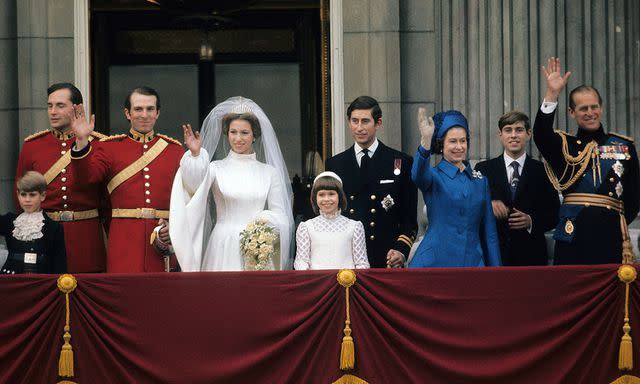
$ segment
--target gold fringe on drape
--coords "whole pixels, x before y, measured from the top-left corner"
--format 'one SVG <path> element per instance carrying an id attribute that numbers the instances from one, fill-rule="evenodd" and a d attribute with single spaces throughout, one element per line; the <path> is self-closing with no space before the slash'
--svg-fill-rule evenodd
<path id="1" fill-rule="evenodd" d="M 367 384 L 369 383 L 355 376 L 349 374 L 345 374 L 337 380 L 332 383 L 333 384 Z"/>
<path id="2" fill-rule="evenodd" d="M 611 384 L 640 384 L 640 378 L 636 377 L 637 376 L 624 375 L 612 382 Z"/>
<path id="3" fill-rule="evenodd" d="M 64 343 L 61 349 L 58 368 L 58 375 L 62 377 L 74 377 L 74 370 L 73 351 L 70 342 L 71 337 L 70 332 L 70 318 L 69 293 L 73 292 L 77 286 L 77 282 L 74 276 L 68 274 L 64 274 L 59 277 L 57 281 L 57 286 L 60 291 L 65 294 L 65 307 L 66 311 L 65 320 L 64 333 L 63 337 Z M 73 383 L 65 380 L 59 383 Z"/>

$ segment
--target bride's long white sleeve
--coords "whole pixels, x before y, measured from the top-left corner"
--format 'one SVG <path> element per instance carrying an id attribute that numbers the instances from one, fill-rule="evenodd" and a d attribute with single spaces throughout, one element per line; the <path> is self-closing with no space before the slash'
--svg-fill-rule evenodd
<path id="1" fill-rule="evenodd" d="M 209 169 L 209 155 L 206 149 L 202 148 L 198 156 L 193 156 L 190 150 L 185 152 L 180 162 L 180 167 L 183 185 L 184 189 L 191 197 L 205 178 L 205 174 Z"/>
<path id="2" fill-rule="evenodd" d="M 194 157 L 188 150 L 183 156 L 180 167 L 175 176 L 172 188 L 170 208 L 170 235 L 177 259 L 183 271 L 201 271 L 203 254 L 202 250 L 207 202 L 209 191 L 215 177 L 214 171 L 209 160 L 209 155 L 203 147 L 198 157 Z"/>

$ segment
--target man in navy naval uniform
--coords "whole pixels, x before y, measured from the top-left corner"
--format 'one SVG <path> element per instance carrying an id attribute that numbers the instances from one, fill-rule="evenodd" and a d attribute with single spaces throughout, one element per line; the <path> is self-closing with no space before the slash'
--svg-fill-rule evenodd
<path id="1" fill-rule="evenodd" d="M 590 86 L 582 85 L 572 90 L 569 96 L 569 113 L 579 126 L 575 136 L 562 132 L 554 132 L 553 125 L 558 97 L 565 87 L 572 72 L 560 73 L 560 59 L 550 58 L 543 70 L 548 85 L 543 103 L 537 114 L 533 130 L 534 141 L 547 162 L 546 167 L 549 178 L 556 189 L 562 192 L 563 200 L 559 214 L 559 221 L 554 234 L 555 244 L 555 264 L 578 264 L 631 263 L 633 258 L 627 227 L 636 217 L 640 208 L 640 179 L 637 153 L 632 139 L 612 132 L 606 133 L 601 123 L 602 113 L 602 100 L 598 91 Z"/>
<path id="2" fill-rule="evenodd" d="M 403 266 L 416 235 L 417 227 L 416 213 L 417 209 L 417 190 L 411 179 L 412 157 L 388 147 L 376 138 L 377 131 L 382 125 L 382 112 L 377 100 L 368 96 L 360 96 L 351 103 L 347 110 L 348 123 L 355 143 L 345 151 L 326 160 L 326 169 L 335 172 L 342 178 L 344 190 L 348 200 L 348 206 L 345 216 L 362 222 L 365 229 L 368 259 L 372 268 L 398 268 Z"/>

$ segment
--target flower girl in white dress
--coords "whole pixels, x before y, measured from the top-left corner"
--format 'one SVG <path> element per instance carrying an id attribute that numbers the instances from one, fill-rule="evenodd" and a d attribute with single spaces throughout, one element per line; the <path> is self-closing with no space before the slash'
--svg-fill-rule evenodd
<path id="1" fill-rule="evenodd" d="M 346 199 L 343 189 L 341 180 L 338 175 L 332 172 L 322 172 L 315 178 L 311 193 L 311 203 L 314 210 L 319 216 L 301 223 L 298 228 L 296 234 L 297 251 L 294 266 L 295 270 L 321 269 L 366 268 L 370 267 L 367 256 L 364 228 L 361 222 L 352 220 L 341 215 L 341 209 L 346 209 Z"/>

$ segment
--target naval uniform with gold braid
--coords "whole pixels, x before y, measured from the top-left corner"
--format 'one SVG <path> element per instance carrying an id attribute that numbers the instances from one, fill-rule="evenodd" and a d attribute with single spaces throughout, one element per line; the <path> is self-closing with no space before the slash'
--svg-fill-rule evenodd
<path id="1" fill-rule="evenodd" d="M 342 213 L 348 218 L 363 222 L 366 238 L 367 254 L 371 268 L 385 268 L 387 252 L 392 248 L 400 252 L 407 258 L 417 231 L 417 188 L 411 180 L 412 157 L 386 146 L 378 140 L 378 146 L 370 160 L 366 177 L 362 178 L 353 146 L 341 153 L 326 160 L 326 170 L 335 172 L 341 177 L 348 204 L 347 211 Z"/>
<path id="2" fill-rule="evenodd" d="M 163 256 L 150 244 L 150 239 L 159 218 L 168 219 L 168 212 L 172 183 L 183 153 L 182 144 L 171 138 L 150 132 L 145 135 L 132 131 L 127 135 L 115 135 L 90 144 L 80 151 L 72 151 L 72 157 L 79 179 L 106 185 L 109 192 L 112 213 L 107 250 L 107 272 L 159 272 L 164 270 Z M 175 257 L 172 257 L 172 265 L 175 266 Z"/>
<path id="3" fill-rule="evenodd" d="M 563 193 L 564 201 L 560 208 L 558 224 L 554 233 L 555 245 L 554 264 L 599 264 L 623 262 L 623 240 L 628 240 L 627 225 L 635 219 L 640 208 L 640 183 L 638 157 L 633 141 L 627 137 L 613 133 L 605 133 L 602 125 L 597 131 L 588 131 L 580 127 L 576 136 L 553 130 L 555 111 L 545 114 L 541 108 L 537 114 L 533 130 L 534 141 L 546 161 L 547 174 L 554 187 Z"/>
<path id="4" fill-rule="evenodd" d="M 16 181 L 28 171 L 36 171 L 44 175 L 47 181 L 46 198 L 42 204 L 42 209 L 52 219 L 61 223 L 64 229 L 64 238 L 68 273 L 105 272 L 106 253 L 103 230 L 98 216 L 105 199 L 104 189 L 101 185 L 77 179 L 73 171 L 75 165 L 70 162 L 69 153 L 75 141 L 73 130 L 63 132 L 53 129 L 49 129 L 30 136 L 25 139 L 19 158 L 16 173 Z M 102 134 L 94 132 L 91 139 L 104 138 Z M 16 207 L 19 211 L 20 207 L 16 200 Z"/>

